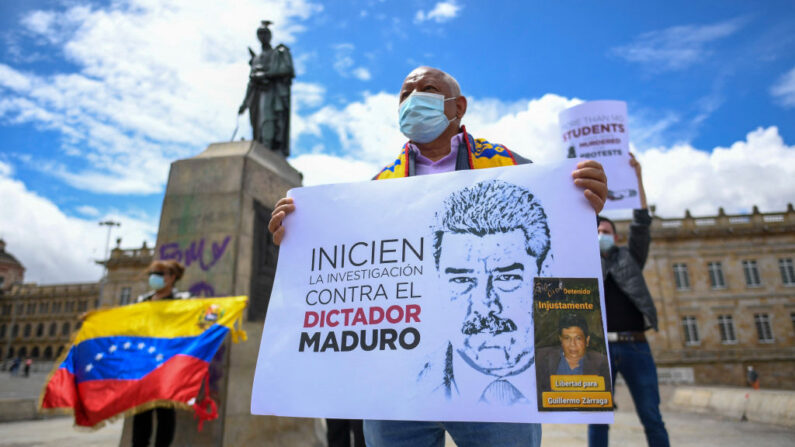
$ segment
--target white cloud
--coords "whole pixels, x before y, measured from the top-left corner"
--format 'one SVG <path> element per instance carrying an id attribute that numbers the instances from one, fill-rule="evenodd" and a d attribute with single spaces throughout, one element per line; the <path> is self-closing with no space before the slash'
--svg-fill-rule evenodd
<path id="1" fill-rule="evenodd" d="M 429 20 L 433 20 L 438 23 L 442 23 L 451 20 L 457 16 L 461 9 L 461 6 L 454 0 L 449 0 L 436 3 L 436 6 L 427 12 L 421 10 L 416 13 L 415 18 L 415 22 L 421 22 Z"/>
<path id="2" fill-rule="evenodd" d="M 51 11 L 42 11 L 38 10 L 26 15 L 22 20 L 22 24 L 30 30 L 38 34 L 45 34 L 49 32 L 56 17 L 55 13 Z"/>
<path id="3" fill-rule="evenodd" d="M 323 154 L 305 154 L 297 157 L 290 162 L 297 169 L 303 173 L 304 177 L 304 186 L 311 186 L 321 184 L 352 182 L 363 181 L 371 179 L 382 167 L 374 163 L 366 162 L 349 158 L 345 158 Z"/>
<path id="4" fill-rule="evenodd" d="M 30 88 L 31 83 L 27 75 L 23 74 L 4 64 L 0 64 L 0 86 L 15 90 L 26 90 Z"/>
<path id="5" fill-rule="evenodd" d="M 86 216 L 93 217 L 99 216 L 100 215 L 100 211 L 96 208 L 92 206 L 88 205 L 84 205 L 76 208 L 76 211 Z"/>
<path id="6" fill-rule="evenodd" d="M 677 70 L 686 68 L 701 61 L 709 54 L 708 45 L 735 33 L 747 22 L 741 18 L 708 25 L 681 25 L 641 34 L 632 43 L 611 49 L 612 53 L 628 61 L 642 64 L 653 71 Z"/>
<path id="7" fill-rule="evenodd" d="M 273 23 L 274 42 L 291 43 L 303 29 L 300 23 L 322 8 L 307 1 L 243 0 L 231 6 L 210 0 L 154 2 L 139 0 L 120 0 L 103 9 L 86 6 L 68 6 L 65 11 L 34 11 L 23 18 L 23 24 L 30 33 L 47 38 L 57 35 L 46 51 L 62 53 L 77 70 L 40 76 L 22 72 L 6 65 L 0 65 L 0 120 L 10 124 L 26 122 L 61 132 L 63 151 L 73 157 L 58 166 L 49 166 L 47 171 L 77 188 L 123 194 L 147 193 L 162 190 L 170 161 L 200 152 L 207 143 L 228 139 L 234 127 L 233 116 L 243 98 L 248 71 L 246 45 L 256 48 L 255 30 L 264 11 Z M 34 164 L 44 164 L 42 160 L 33 160 Z"/>
<path id="8" fill-rule="evenodd" d="M 366 68 L 357 65 L 353 57 L 355 46 L 350 43 L 343 43 L 332 46 L 335 52 L 334 70 L 342 77 L 347 78 L 352 76 L 362 81 L 366 81 L 371 79 L 370 71 Z"/>
<path id="9" fill-rule="evenodd" d="M 101 267 L 93 262 L 104 257 L 107 232 L 97 224 L 100 218 L 84 219 L 68 216 L 49 200 L 31 191 L 20 181 L 10 176 L 12 169 L 0 161 L 0 195 L 4 204 L 0 208 L 0 231 L 7 244 L 7 249 L 26 267 L 25 280 L 29 282 L 49 283 L 97 281 L 101 275 Z M 113 230 L 113 237 L 123 237 L 127 243 L 136 246 L 146 240 L 152 247 L 157 226 L 156 219 L 116 212 L 103 215 L 101 219 L 111 219 L 122 224 L 120 228 Z"/>
<path id="10" fill-rule="evenodd" d="M 728 147 L 715 147 L 711 152 L 700 150 L 688 144 L 677 145 L 670 148 L 654 148 L 641 152 L 638 156 L 644 168 L 644 183 L 650 203 L 656 204 L 658 214 L 665 216 L 683 216 L 685 208 L 697 215 L 714 215 L 721 206 L 729 213 L 741 212 L 757 205 L 764 211 L 780 211 L 786 209 L 786 205 L 795 195 L 795 147 L 785 144 L 776 127 L 760 128 L 748 133 L 745 140 L 736 142 Z"/>
<path id="11" fill-rule="evenodd" d="M 785 107 L 795 107 L 795 67 L 782 76 L 770 90 L 771 94 Z"/>
<path id="12" fill-rule="evenodd" d="M 363 67 L 357 67 L 357 68 L 353 70 L 352 75 L 358 79 L 364 81 L 370 80 L 371 78 L 371 74 L 369 70 Z"/>

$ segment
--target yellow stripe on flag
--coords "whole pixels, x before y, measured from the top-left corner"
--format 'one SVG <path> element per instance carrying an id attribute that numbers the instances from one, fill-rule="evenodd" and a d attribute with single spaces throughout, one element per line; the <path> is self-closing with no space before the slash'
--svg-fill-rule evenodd
<path id="1" fill-rule="evenodd" d="M 229 327 L 234 337 L 242 336 L 245 341 L 245 334 L 242 330 L 242 315 L 248 301 L 248 296 L 152 301 L 90 312 L 85 319 L 73 343 L 77 344 L 84 340 L 101 337 L 120 336 L 134 336 L 167 338 L 197 336 L 214 323 Z M 233 327 L 238 320 L 238 328 Z"/>

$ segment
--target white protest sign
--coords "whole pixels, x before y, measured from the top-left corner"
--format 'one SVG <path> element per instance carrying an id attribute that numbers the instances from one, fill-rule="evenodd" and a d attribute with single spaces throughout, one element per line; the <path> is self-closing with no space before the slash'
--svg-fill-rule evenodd
<path id="1" fill-rule="evenodd" d="M 252 392 L 251 413 L 298 417 L 446 421 L 611 423 L 613 419 L 609 371 L 606 357 L 600 259 L 593 210 L 570 177 L 577 160 L 565 160 L 552 166 L 530 165 L 475 170 L 390 180 L 291 189 L 296 208 L 283 222 L 286 229 L 264 327 Z M 564 349 L 557 326 L 572 315 L 582 329 L 580 343 Z M 534 367 L 543 350 L 543 369 Z M 534 289 L 540 295 L 534 310 Z"/>
<path id="2" fill-rule="evenodd" d="M 618 209 L 633 209 L 640 208 L 640 199 L 637 178 L 634 170 L 629 163 L 629 134 L 626 103 L 621 101 L 605 100 L 588 102 L 564 110 L 559 115 L 559 123 L 568 158 L 580 158 L 596 160 L 602 164 L 608 177 L 608 196 L 605 205 L 605 210 Z"/>

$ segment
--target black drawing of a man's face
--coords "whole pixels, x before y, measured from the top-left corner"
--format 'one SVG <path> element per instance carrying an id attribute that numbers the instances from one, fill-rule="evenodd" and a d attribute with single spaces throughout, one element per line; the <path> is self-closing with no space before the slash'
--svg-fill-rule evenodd
<path id="1" fill-rule="evenodd" d="M 526 252 L 525 233 L 519 228 L 511 231 L 480 235 L 469 233 L 445 233 L 442 238 L 439 260 L 439 273 L 446 286 L 450 303 L 450 320 L 461 323 L 460 330 L 451 338 L 454 348 L 471 361 L 477 368 L 494 375 L 505 375 L 524 368 L 533 360 L 533 326 L 531 297 L 532 285 L 537 269 L 537 259 Z"/>
<path id="2" fill-rule="evenodd" d="M 499 180 L 492 180 L 475 184 L 453 193 L 444 201 L 444 210 L 438 214 L 434 238 L 434 254 L 443 288 L 450 304 L 445 308 L 457 328 L 449 337 L 454 349 L 474 368 L 486 374 L 504 376 L 520 372 L 532 364 L 534 334 L 532 314 L 532 290 L 534 277 L 538 275 L 550 249 L 550 238 L 545 211 L 528 189 Z"/>

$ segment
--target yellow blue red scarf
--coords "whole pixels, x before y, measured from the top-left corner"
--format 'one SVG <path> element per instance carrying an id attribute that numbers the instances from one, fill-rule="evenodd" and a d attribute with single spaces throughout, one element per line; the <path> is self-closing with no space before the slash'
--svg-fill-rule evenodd
<path id="1" fill-rule="evenodd" d="M 513 154 L 503 145 L 491 143 L 483 139 L 474 139 L 470 134 L 466 133 L 466 129 L 462 127 L 468 155 L 469 169 L 479 169 L 503 166 L 512 166 L 517 164 Z M 385 167 L 375 178 L 376 180 L 409 177 L 409 154 L 410 146 L 408 141 L 404 146 L 402 151 L 396 160 L 391 164 Z"/>

